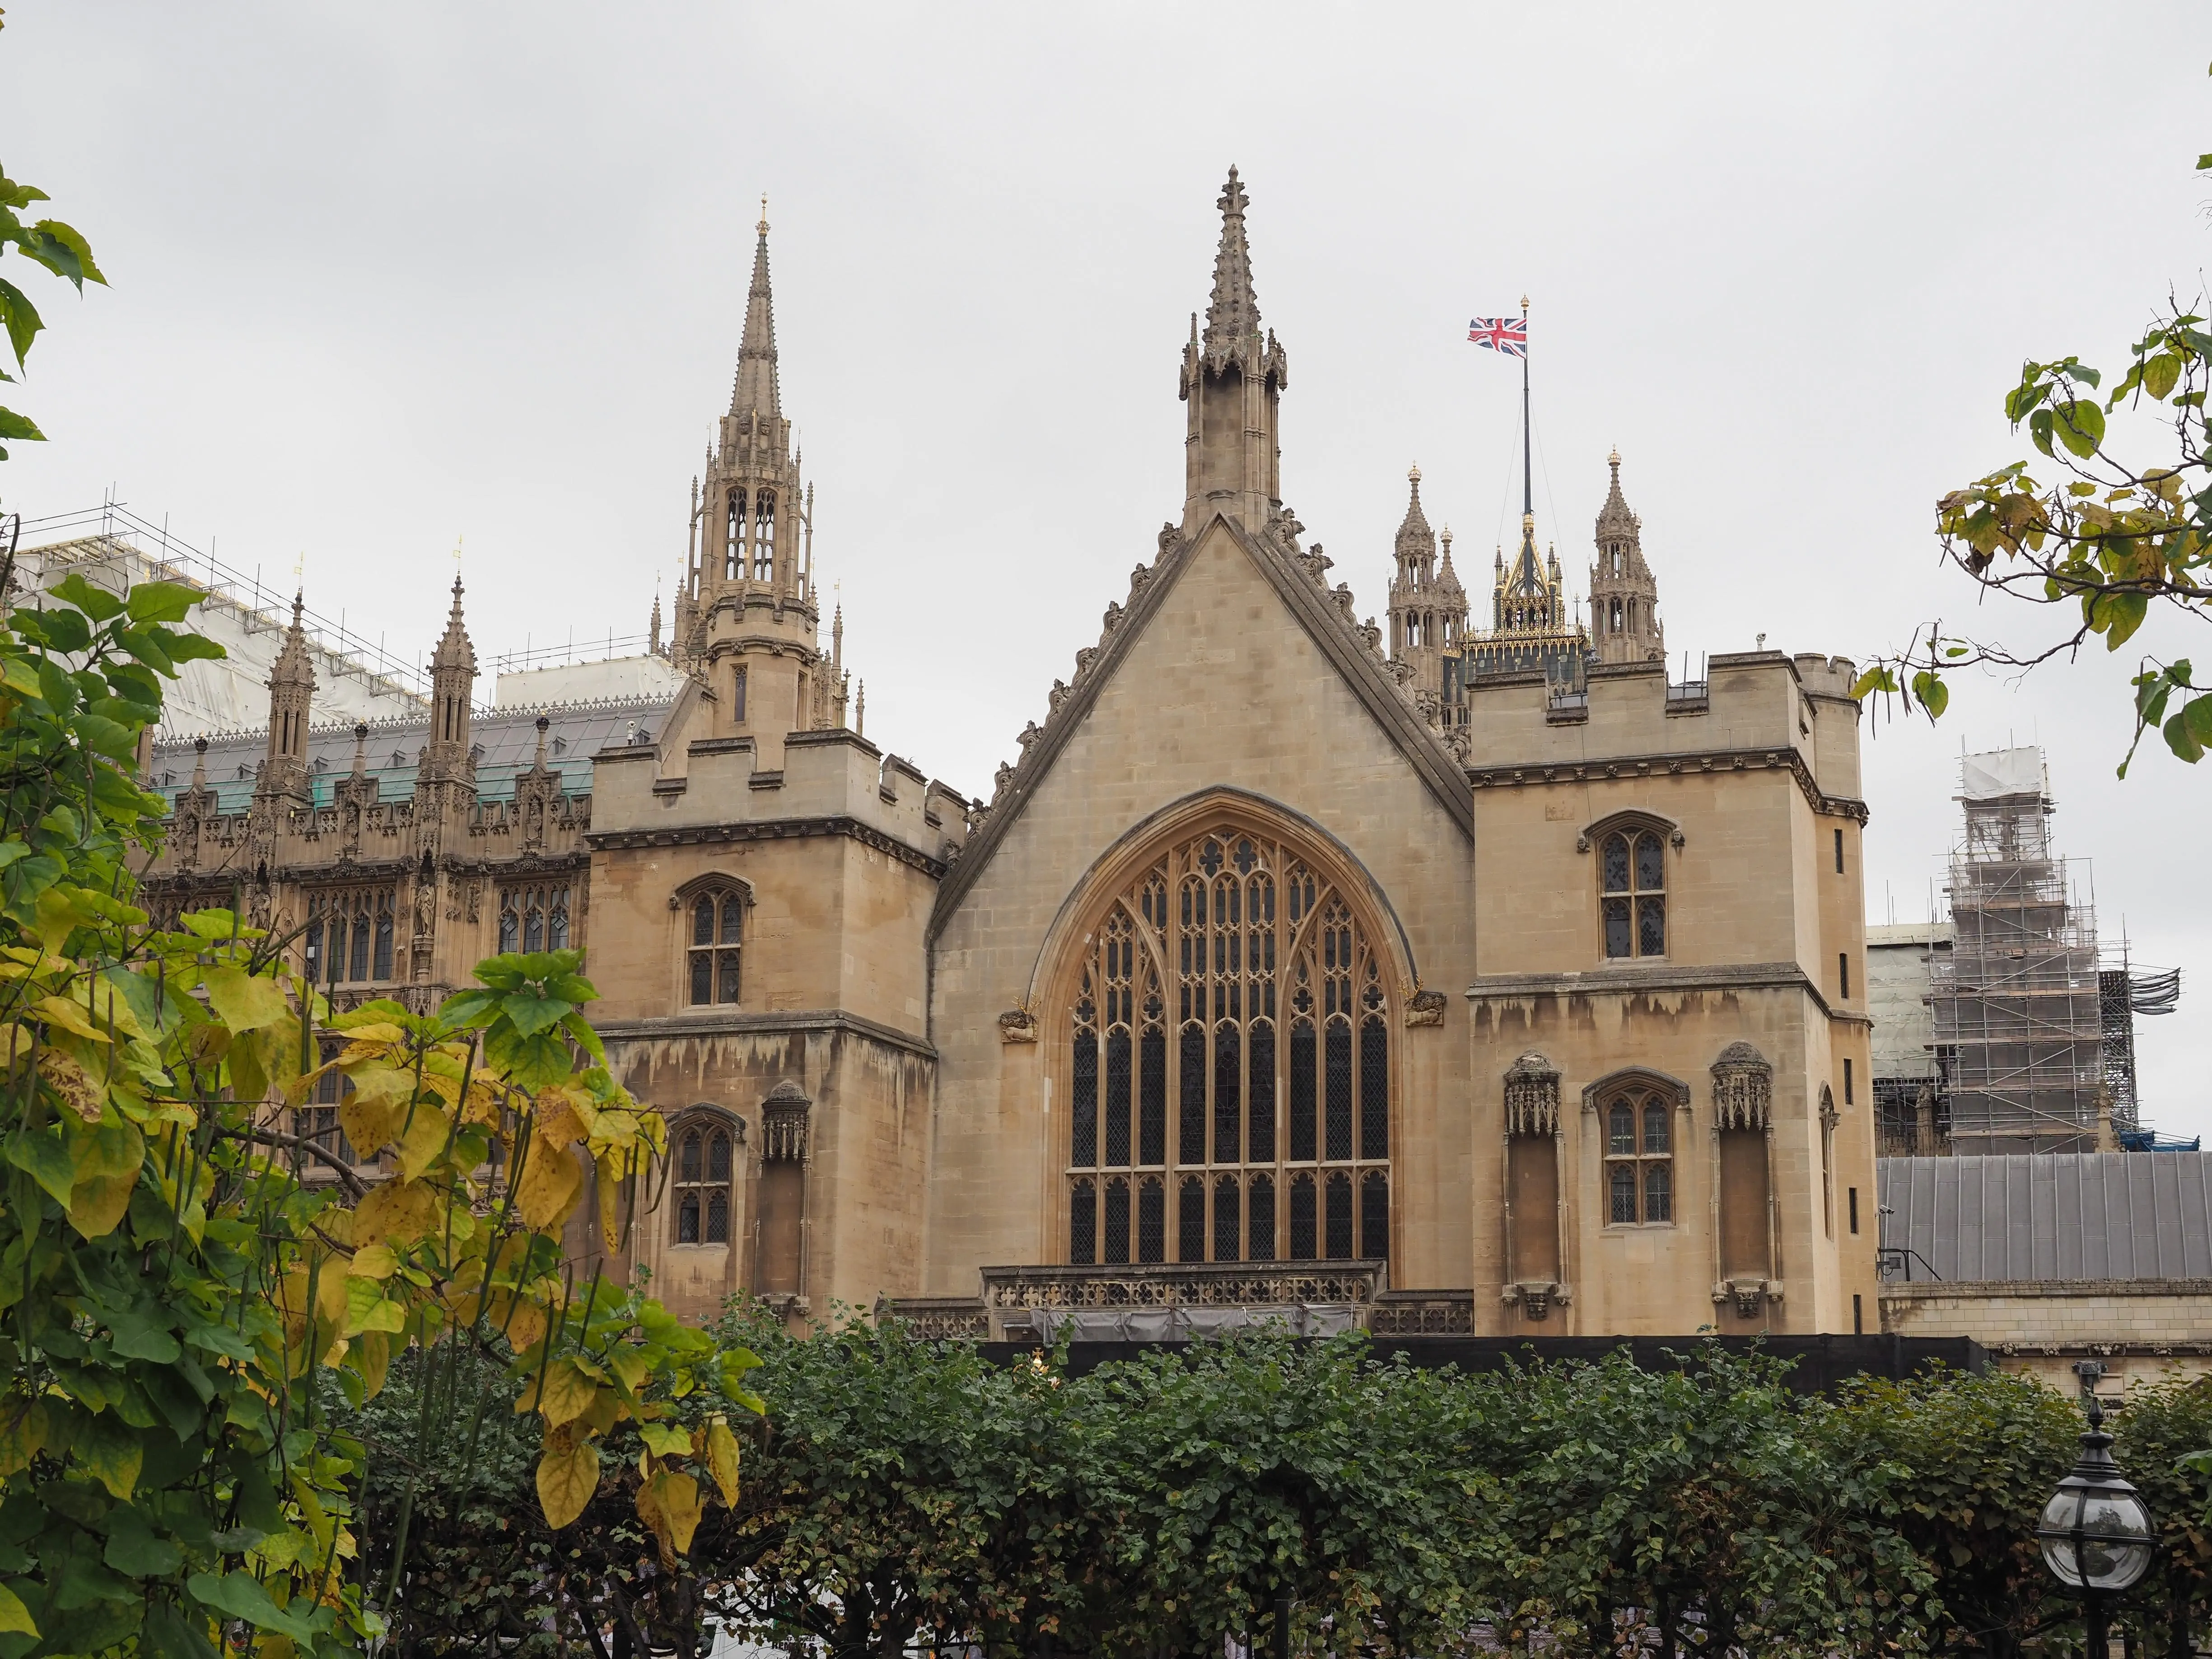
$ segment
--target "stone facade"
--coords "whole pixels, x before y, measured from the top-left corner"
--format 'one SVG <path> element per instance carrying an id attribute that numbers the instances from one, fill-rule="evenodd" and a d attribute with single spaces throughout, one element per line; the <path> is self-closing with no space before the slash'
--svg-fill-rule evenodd
<path id="1" fill-rule="evenodd" d="M 1887 1283 L 1881 1290 L 1882 1330 L 1905 1335 L 1966 1335 L 1989 1348 L 2003 1369 L 2023 1371 L 2069 1391 L 2078 1386 L 2075 1365 L 2092 1359 L 2104 1367 L 2100 1390 L 2122 1393 L 2130 1379 L 2149 1381 L 2173 1373 L 2192 1377 L 2212 1371 L 2212 1281 L 2146 1279 L 2122 1280 L 2029 1280 Z"/>
<path id="2" fill-rule="evenodd" d="M 1500 577 L 1486 656 L 1414 490 L 1395 544 L 1388 641 L 1283 501 L 1279 428 L 1288 353 L 1260 321 L 1242 185 L 1231 173 L 1207 312 L 1182 351 L 1187 492 L 982 803 L 866 741 L 835 622 L 823 647 L 811 545 L 811 500 L 782 410 L 763 220 L 732 401 L 693 492 L 687 568 L 665 655 L 673 687 L 612 703 L 470 708 L 474 665 L 457 585 L 425 716 L 348 732 L 314 726 L 312 664 L 276 662 L 258 769 L 232 736 L 199 750 L 151 889 L 163 904 L 240 896 L 350 996 L 434 1000 L 501 946 L 584 945 L 613 1065 L 671 1123 L 669 1164 L 613 1271 L 649 1267 L 657 1291 L 693 1316 L 748 1291 L 799 1316 L 893 1305 L 929 1330 L 983 1334 L 1152 1310 L 1176 1328 L 1212 1328 L 1271 1309 L 1316 1331 L 1347 1321 L 1394 1332 L 1617 1334 L 1873 1329 L 1875 1312 L 1856 713 L 1846 662 L 1763 652 L 1714 659 L 1710 681 L 1669 687 L 1648 602 L 1632 652 L 1592 653 L 1528 521 L 1515 575 Z M 1626 538 L 1638 595 L 1656 594 L 1615 478 L 1597 550 Z"/>

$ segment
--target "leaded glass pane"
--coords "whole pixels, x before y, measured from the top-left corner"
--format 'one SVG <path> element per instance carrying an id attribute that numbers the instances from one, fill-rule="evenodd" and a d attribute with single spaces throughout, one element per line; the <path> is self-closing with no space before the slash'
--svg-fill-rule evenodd
<path id="1" fill-rule="evenodd" d="M 713 965 L 711 951 L 696 951 L 691 954 L 690 969 L 690 1002 L 695 1005 L 709 1005 L 713 1000 Z M 512 917 L 503 918 L 503 927 Z"/>
<path id="2" fill-rule="evenodd" d="M 701 1242 L 701 1209 L 699 1194 L 696 1192 L 684 1194 L 679 1205 L 678 1227 L 678 1243 L 696 1243 Z"/>
<path id="3" fill-rule="evenodd" d="M 569 919 L 565 890 L 559 895 L 549 914 L 548 945 L 550 950 L 561 950 L 568 947 L 569 939 Z"/>
<path id="4" fill-rule="evenodd" d="M 388 914 L 380 914 L 376 920 L 374 935 L 374 977 L 379 980 L 388 980 L 393 975 L 393 918 Z"/>
<path id="5" fill-rule="evenodd" d="M 1363 1178 L 1360 1194 L 1361 1258 L 1374 1260 L 1388 1259 L 1389 1252 L 1389 1179 L 1383 1170 L 1370 1170 Z"/>
<path id="6" fill-rule="evenodd" d="M 533 902 L 526 907 L 524 920 L 524 947 L 526 951 L 535 952 L 544 950 L 544 913 L 541 907 Z"/>
<path id="7" fill-rule="evenodd" d="M 1310 1021 L 1299 1020 L 1293 1024 L 1291 1036 L 1289 1076 L 1289 1158 L 1293 1161 L 1310 1161 L 1317 1158 L 1316 1113 L 1316 1043 L 1314 1028 Z"/>
<path id="8" fill-rule="evenodd" d="M 1340 1018 L 1330 1020 L 1326 1035 L 1326 1156 L 1331 1159 L 1348 1159 L 1352 1154 L 1352 1034 L 1349 1021 Z"/>
<path id="9" fill-rule="evenodd" d="M 1139 1191 L 1138 1260 L 1140 1263 L 1157 1264 L 1165 1260 L 1165 1202 L 1164 1184 L 1157 1179 L 1144 1181 Z"/>
<path id="10" fill-rule="evenodd" d="M 1184 1262 L 1203 1261 L 1206 1250 L 1206 1207 L 1204 1182 L 1194 1175 L 1184 1179 L 1181 1183 L 1178 1203 L 1178 1260 Z"/>
<path id="11" fill-rule="evenodd" d="M 1193 1023 L 1183 1027 L 1180 1034 L 1179 1118 L 1180 1125 L 1178 1158 L 1184 1164 L 1202 1164 L 1206 1160 L 1206 1034 L 1203 1027 Z"/>
<path id="12" fill-rule="evenodd" d="M 1328 1259 L 1352 1260 L 1353 1240 L 1352 1189 L 1351 1177 L 1340 1170 L 1328 1176 L 1327 1194 L 1326 1238 Z"/>
<path id="13" fill-rule="evenodd" d="M 1095 1033 L 1083 1029 L 1075 1035 L 1072 1065 L 1071 1114 L 1071 1163 L 1078 1167 L 1095 1166 L 1097 1162 L 1097 1047 Z"/>
<path id="14" fill-rule="evenodd" d="M 1654 892 L 1662 890 L 1664 885 L 1664 846 L 1662 839 L 1656 834 L 1645 834 L 1638 838 L 1635 850 L 1637 887 L 1639 891 Z"/>
<path id="15" fill-rule="evenodd" d="M 1164 1164 L 1166 1160 L 1166 1069 L 1164 1034 L 1157 1027 L 1149 1027 L 1139 1038 L 1139 1163 L 1147 1165 Z"/>
<path id="16" fill-rule="evenodd" d="M 1609 1172 L 1610 1201 L 1610 1221 L 1616 1224 L 1632 1224 L 1637 1221 L 1637 1188 L 1635 1166 L 1632 1162 L 1612 1164 Z"/>
<path id="17" fill-rule="evenodd" d="M 712 1136 L 708 1145 L 708 1178 L 711 1181 L 726 1183 L 731 1176 L 731 1143 L 727 1134 L 718 1132 Z"/>
<path id="18" fill-rule="evenodd" d="M 705 1243 L 726 1244 L 728 1241 L 728 1194 L 725 1189 L 710 1190 L 708 1196 Z"/>
<path id="19" fill-rule="evenodd" d="M 1602 901 L 1602 908 L 1605 955 L 1609 958 L 1629 957 L 1633 952 L 1633 944 L 1631 920 L 1631 902 L 1626 898 L 1608 898 Z"/>
<path id="20" fill-rule="evenodd" d="M 720 909 L 721 914 L 720 940 L 726 944 L 740 943 L 743 914 L 743 907 L 740 896 L 733 893 L 726 896 L 721 900 Z"/>
<path id="21" fill-rule="evenodd" d="M 1273 1261 L 1276 1254 L 1274 1188 L 1272 1178 L 1261 1174 L 1252 1178 L 1246 1197 L 1248 1220 L 1248 1260 L 1255 1261 Z"/>
<path id="22" fill-rule="evenodd" d="M 1096 1198 L 1094 1188 L 1089 1181 L 1078 1181 L 1070 1195 L 1070 1237 L 1069 1261 L 1073 1265 L 1085 1266 L 1093 1265 L 1096 1260 Z"/>
<path id="23" fill-rule="evenodd" d="M 1214 1183 L 1213 1236 L 1213 1259 L 1218 1261 L 1234 1261 L 1240 1259 L 1241 1226 L 1242 1222 L 1238 1181 L 1234 1176 L 1223 1176 Z"/>
<path id="24" fill-rule="evenodd" d="M 1127 1166 L 1131 1159 L 1131 1042 L 1126 1028 L 1109 1031 L 1106 1040 L 1105 1135 L 1103 1163 L 1109 1166 Z M 1109 1189 L 1109 1208 L 1110 1218 L 1112 1188 Z"/>
<path id="25" fill-rule="evenodd" d="M 1247 1154 L 1250 1163 L 1272 1163 L 1276 1156 L 1275 1090 L 1275 1048 L 1273 1026 L 1262 1019 L 1253 1024 L 1249 1030 L 1249 1101 L 1247 1129 Z"/>
<path id="26" fill-rule="evenodd" d="M 1224 1021 L 1214 1031 L 1214 1159 L 1218 1164 L 1241 1162 L 1241 1106 L 1239 1085 L 1242 1060 L 1238 1027 Z"/>
<path id="27" fill-rule="evenodd" d="M 726 1004 L 734 1004 L 739 1000 L 740 980 L 740 962 L 738 951 L 726 949 L 716 952 L 720 1002 Z"/>
<path id="28" fill-rule="evenodd" d="M 357 918 L 353 927 L 348 977 L 354 981 L 366 980 L 369 975 L 370 928 L 366 916 Z"/>
<path id="29" fill-rule="evenodd" d="M 1106 1188 L 1103 1253 L 1104 1262 L 1113 1265 L 1127 1264 L 1129 1260 L 1130 1237 L 1130 1194 L 1127 1180 L 1109 1181 Z"/>
<path id="30" fill-rule="evenodd" d="M 1614 833 L 1605 839 L 1601 850 L 1601 890 L 1610 893 L 1630 891 L 1630 852 L 1626 836 Z"/>
<path id="31" fill-rule="evenodd" d="M 1670 1149 L 1671 1127 L 1668 1106 L 1655 1100 L 1647 1102 L 1644 1110 L 1644 1133 L 1643 1151 L 1647 1154 L 1668 1152 Z"/>
<path id="32" fill-rule="evenodd" d="M 1317 1260 L 1316 1191 L 1311 1176 L 1299 1175 L 1292 1179 L 1290 1195 L 1289 1241 L 1289 1258 L 1297 1261 Z"/>
<path id="33" fill-rule="evenodd" d="M 1364 1019 L 1360 1035 L 1360 1158 L 1377 1160 L 1388 1157 L 1388 1109 L 1387 1025 L 1378 1015 Z"/>
<path id="34" fill-rule="evenodd" d="M 1635 1126 L 1632 1109 L 1625 1102 L 1617 1102 L 1609 1109 L 1607 1152 L 1615 1154 L 1632 1154 L 1635 1150 Z"/>
<path id="35" fill-rule="evenodd" d="M 1646 1164 L 1644 1171 L 1645 1203 L 1644 1218 L 1648 1222 L 1665 1222 L 1671 1219 L 1671 1164 L 1663 1161 Z"/>
<path id="36" fill-rule="evenodd" d="M 1650 957 L 1664 955 L 1666 951 L 1665 902 L 1664 897 L 1645 896 L 1636 900 L 1638 934 L 1638 954 Z"/>
<path id="37" fill-rule="evenodd" d="M 702 896 L 695 902 L 693 920 L 693 944 L 697 945 L 709 945 L 715 942 L 715 903 L 713 896 Z"/>
<path id="38" fill-rule="evenodd" d="M 682 1144 L 679 1164 L 679 1179 L 685 1182 L 695 1183 L 702 1180 L 702 1137 L 696 1130 L 686 1134 Z"/>

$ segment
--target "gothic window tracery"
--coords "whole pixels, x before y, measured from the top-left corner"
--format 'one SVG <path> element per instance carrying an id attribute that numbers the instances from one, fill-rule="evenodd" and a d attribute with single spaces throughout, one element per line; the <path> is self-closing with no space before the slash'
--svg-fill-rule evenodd
<path id="1" fill-rule="evenodd" d="M 501 890 L 498 927 L 499 948 L 501 952 L 555 951 L 568 948 L 571 932 L 571 894 L 566 884 L 507 888 Z"/>
<path id="2" fill-rule="evenodd" d="M 745 722 L 748 673 L 746 665 L 739 663 L 733 671 L 732 718 L 734 724 L 742 725 Z"/>
<path id="3" fill-rule="evenodd" d="M 1117 894 L 1092 933 L 1068 1004 L 1067 1259 L 1076 1265 L 1386 1257 L 1389 1249 L 1390 999 L 1379 950 L 1353 905 L 1295 848 L 1270 836 L 1226 824 L 1176 844 Z"/>
<path id="4" fill-rule="evenodd" d="M 1650 957 L 1666 955 L 1665 838 L 1656 829 L 1623 828 L 1605 835 L 1600 842 L 1601 908 L 1604 955 L 1608 958 Z"/>
<path id="5" fill-rule="evenodd" d="M 395 928 L 392 890 L 382 887 L 372 889 L 326 890 L 309 896 L 307 924 L 303 935 L 306 969 L 310 981 L 326 984 L 390 980 L 393 976 Z"/>
<path id="6" fill-rule="evenodd" d="M 732 1134 L 725 1124 L 712 1119 L 678 1129 L 673 1171 L 675 1243 L 684 1245 L 729 1243 L 734 1164 Z"/>
<path id="7" fill-rule="evenodd" d="M 747 898 L 743 888 L 718 881 L 680 896 L 679 904 L 683 918 L 685 1000 L 693 1007 L 737 1004 L 740 999 L 744 918 Z"/>
<path id="8" fill-rule="evenodd" d="M 744 574 L 744 540 L 746 519 L 746 503 L 744 493 L 741 490 L 732 490 L 729 497 L 726 520 L 725 580 L 730 581 L 738 580 Z"/>
<path id="9" fill-rule="evenodd" d="M 1632 1084 L 1600 1103 L 1606 1130 L 1607 1219 L 1611 1225 L 1668 1224 L 1673 1221 L 1674 1197 L 1671 1102 L 1662 1091 Z"/>
<path id="10" fill-rule="evenodd" d="M 772 491 L 763 490 L 757 497 L 752 561 L 752 579 L 764 583 L 773 578 L 775 555 L 775 499 Z"/>

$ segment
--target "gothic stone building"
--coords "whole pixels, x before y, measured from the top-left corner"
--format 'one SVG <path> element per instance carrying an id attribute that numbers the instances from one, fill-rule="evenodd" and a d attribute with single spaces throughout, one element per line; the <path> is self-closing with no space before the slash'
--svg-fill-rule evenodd
<path id="1" fill-rule="evenodd" d="M 150 875 L 161 903 L 238 900 L 300 935 L 304 963 L 342 996 L 436 1000 L 496 948 L 580 945 L 604 998 L 592 1012 L 630 1089 L 670 1119 L 672 1154 L 623 1260 L 692 1316 L 747 1291 L 804 1316 L 890 1306 L 939 1331 L 1204 1329 L 1273 1309 L 1304 1327 L 1542 1334 L 1850 1331 L 1874 1316 L 1874 1154 L 1863 975 L 1857 714 L 1848 662 L 1762 651 L 1712 658 L 1705 681 L 1669 684 L 1640 527 L 1614 482 L 1597 527 L 1591 631 L 1565 622 L 1556 557 L 1538 563 L 1533 521 L 1480 631 L 1414 492 L 1396 542 L 1388 646 L 1281 499 L 1278 428 L 1288 354 L 1260 319 L 1246 240 L 1246 194 L 1231 172 L 1206 315 L 1182 349 L 1187 493 L 982 803 L 868 744 L 848 714 L 839 650 L 821 648 L 809 507 L 781 397 L 763 223 L 734 389 L 695 498 L 665 696 L 481 710 L 459 586 L 419 717 L 319 727 L 309 653 L 289 647 L 270 676 L 269 730 L 164 749 L 151 764 L 175 790 L 173 836 Z"/>

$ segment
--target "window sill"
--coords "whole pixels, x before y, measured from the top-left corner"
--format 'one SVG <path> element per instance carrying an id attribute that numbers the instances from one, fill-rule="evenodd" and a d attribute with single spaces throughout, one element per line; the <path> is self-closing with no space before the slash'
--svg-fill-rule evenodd
<path id="1" fill-rule="evenodd" d="M 726 1251 L 732 1247 L 727 1243 L 707 1243 L 672 1242 L 668 1247 L 671 1250 L 689 1251 Z"/>
<path id="2" fill-rule="evenodd" d="M 1674 1221 L 1637 1223 L 1608 1223 L 1601 1224 L 1601 1234 L 1625 1235 L 1660 1231 L 1671 1231 L 1678 1230 L 1680 1224 Z"/>

